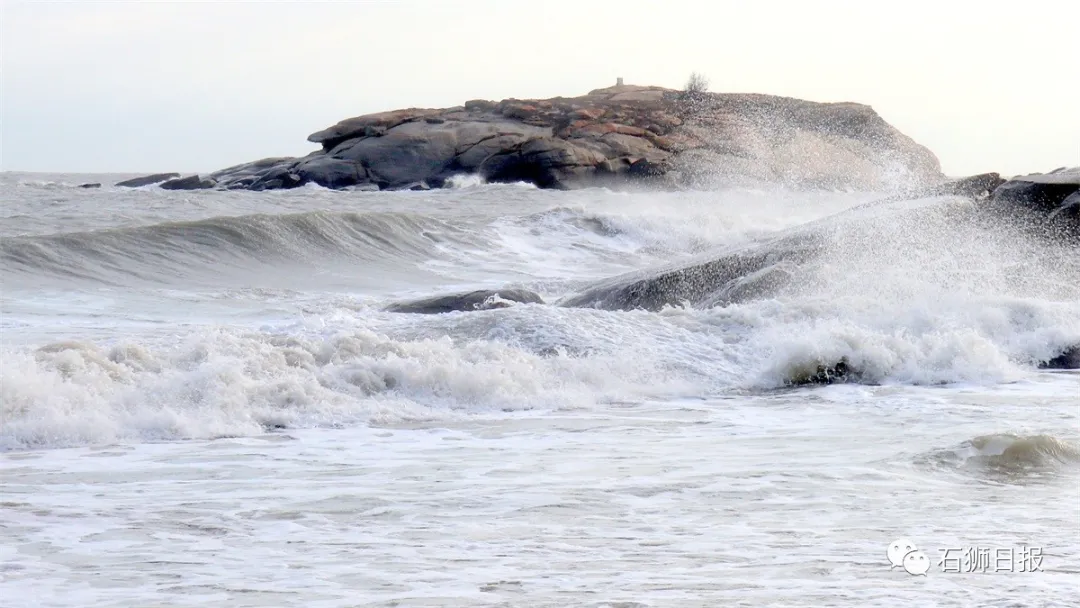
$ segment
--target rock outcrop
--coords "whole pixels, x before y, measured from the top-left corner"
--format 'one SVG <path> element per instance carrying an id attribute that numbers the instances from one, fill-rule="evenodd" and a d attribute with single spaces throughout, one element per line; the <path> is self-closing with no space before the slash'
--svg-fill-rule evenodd
<path id="1" fill-rule="evenodd" d="M 939 216 L 934 222 L 938 224 L 973 222 L 991 225 L 1005 221 L 1025 229 L 1034 236 L 1047 237 L 1061 244 L 1080 247 L 1080 167 L 1004 180 L 997 174 L 985 174 L 946 182 L 927 188 L 867 204 L 791 230 L 766 240 L 739 245 L 665 267 L 642 270 L 608 279 L 558 302 L 563 306 L 622 310 L 641 309 L 656 311 L 666 306 L 688 305 L 705 308 L 769 297 L 791 285 L 828 247 L 829 239 L 843 233 L 845 226 L 859 227 L 863 211 L 868 219 L 880 213 L 898 225 L 920 225 L 924 219 Z M 897 201 L 934 196 L 952 196 L 970 199 L 966 204 L 961 201 L 908 209 L 903 203 L 888 207 Z M 1069 350 L 1045 365 L 1057 368 L 1077 364 L 1077 351 Z"/>
<path id="2" fill-rule="evenodd" d="M 179 173 L 159 173 L 122 181 L 115 184 L 116 186 L 125 187 L 140 187 L 160 183 L 170 179 L 179 177 Z"/>
<path id="3" fill-rule="evenodd" d="M 1041 369 L 1066 370 L 1071 370 L 1080 369 L 1080 346 L 1075 346 L 1066 349 L 1059 355 L 1047 361 L 1040 363 L 1038 367 Z"/>
<path id="4" fill-rule="evenodd" d="M 1080 223 L 1080 167 L 1067 168 L 1063 167 L 1049 173 L 1015 177 L 1001 184 L 994 189 L 991 198 L 992 202 L 999 206 L 1024 210 L 1039 215 L 1044 215 L 1052 221 L 1075 226 Z"/>
<path id="5" fill-rule="evenodd" d="M 522 289 L 509 288 L 500 290 L 481 290 L 465 293 L 438 296 L 394 304 L 387 307 L 388 312 L 423 314 L 439 314 L 460 311 L 464 312 L 495 309 L 508 307 L 516 303 L 529 303 L 544 304 L 543 299 L 534 292 Z"/>
<path id="6" fill-rule="evenodd" d="M 530 182 L 547 189 L 631 181 L 669 186 L 764 184 L 771 183 L 795 187 L 889 190 L 912 185 L 942 182 L 937 157 L 888 124 L 868 106 L 851 103 L 818 103 L 769 95 L 688 93 L 663 88 L 619 85 L 578 97 L 540 100 L 467 101 L 463 106 L 445 109 L 403 109 L 347 119 L 307 137 L 322 148 L 302 158 L 269 158 L 221 170 L 208 177 L 221 188 L 258 190 L 294 188 L 311 182 L 331 189 L 365 185 L 386 189 L 437 188 L 457 174 L 478 174 L 490 182 Z"/>
<path id="7" fill-rule="evenodd" d="M 623 310 L 643 309 L 655 312 L 667 306 L 690 305 L 696 308 L 711 308 L 770 296 L 784 287 L 799 274 L 799 266 L 813 259 L 826 245 L 823 234 L 812 230 L 797 230 L 768 240 L 741 245 L 710 253 L 699 259 L 678 262 L 669 266 L 632 272 L 602 281 L 579 293 L 567 297 L 558 302 L 559 306 Z"/>
<path id="8" fill-rule="evenodd" d="M 214 188 L 217 184 L 215 180 L 203 178 L 197 175 L 187 177 L 168 180 L 160 184 L 160 188 L 171 190 L 192 190 L 209 189 Z"/>

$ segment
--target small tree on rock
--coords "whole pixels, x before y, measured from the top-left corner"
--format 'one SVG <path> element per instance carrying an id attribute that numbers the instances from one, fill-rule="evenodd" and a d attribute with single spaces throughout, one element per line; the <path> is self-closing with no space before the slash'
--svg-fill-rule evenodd
<path id="1" fill-rule="evenodd" d="M 708 95 L 709 81 L 705 76 L 697 72 L 693 72 L 690 76 L 682 92 L 677 95 L 679 112 L 684 118 L 688 118 L 702 111 L 708 104 Z"/>
<path id="2" fill-rule="evenodd" d="M 686 93 L 692 96 L 699 95 L 708 91 L 709 85 L 709 80 L 703 75 L 697 72 L 693 72 L 688 79 L 684 89 Z"/>

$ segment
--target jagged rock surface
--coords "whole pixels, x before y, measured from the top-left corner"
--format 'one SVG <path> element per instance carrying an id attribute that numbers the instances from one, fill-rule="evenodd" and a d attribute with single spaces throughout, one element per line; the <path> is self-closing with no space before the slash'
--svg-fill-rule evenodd
<path id="1" fill-rule="evenodd" d="M 470 101 L 459 107 L 444 109 L 402 109 L 347 119 L 307 137 L 322 148 L 302 158 L 270 158 L 220 170 L 209 177 L 221 187 L 259 190 L 297 187 L 311 182 L 331 189 L 370 184 L 382 189 L 439 188 L 454 174 L 478 174 L 492 182 L 526 181 L 550 189 L 633 180 L 667 186 L 774 183 L 794 187 L 818 187 L 881 190 L 943 181 L 938 162 L 932 153 L 889 125 L 868 106 L 851 103 L 821 103 L 764 95 L 738 94 L 689 94 L 664 88 L 621 85 L 593 91 L 582 97 L 539 100 Z"/>

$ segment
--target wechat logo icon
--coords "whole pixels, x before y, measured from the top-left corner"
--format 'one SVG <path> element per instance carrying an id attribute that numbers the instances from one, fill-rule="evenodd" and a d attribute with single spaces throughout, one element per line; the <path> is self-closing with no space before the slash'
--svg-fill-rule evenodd
<path id="1" fill-rule="evenodd" d="M 902 568 L 911 575 L 921 575 L 925 576 L 930 567 L 930 559 L 910 540 L 903 537 L 892 542 L 888 547 L 886 554 L 892 568 Z"/>

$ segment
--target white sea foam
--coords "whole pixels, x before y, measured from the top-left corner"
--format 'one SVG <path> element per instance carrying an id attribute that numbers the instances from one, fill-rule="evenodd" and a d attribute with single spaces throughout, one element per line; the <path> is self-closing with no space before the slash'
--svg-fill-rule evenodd
<path id="1" fill-rule="evenodd" d="M 398 340 L 363 329 L 314 333 L 292 333 L 219 330 L 192 333 L 176 345 L 125 343 L 105 347 L 81 342 L 50 344 L 31 353 L 4 352 L 1 444 L 8 448 L 65 446 L 129 440 L 159 440 L 253 434 L 275 426 L 303 427 L 453 417 L 457 415 L 542 409 L 585 408 L 603 401 L 634 399 L 661 393 L 680 379 L 664 374 L 652 361 L 626 359 L 613 352 L 577 357 L 574 346 L 545 338 L 531 344 L 508 323 L 478 329 L 476 338 L 468 338 L 469 329 L 458 330 L 456 341 L 447 336 Z"/>
<path id="2" fill-rule="evenodd" d="M 483 177 L 477 174 L 461 174 L 450 177 L 447 181 L 447 185 L 449 188 L 458 189 L 473 188 L 484 185 L 486 182 Z"/>
<path id="3" fill-rule="evenodd" d="M 291 606 L 416 605 L 892 605 L 899 596 L 920 604 L 965 606 L 976 593 L 988 605 L 1069 605 L 1080 545 L 1060 532 L 1075 522 L 1078 374 L 1038 372 L 1037 364 L 1080 342 L 1080 294 L 1072 252 L 999 227 L 962 223 L 938 201 L 913 202 L 910 216 L 867 206 L 840 220 L 831 214 L 866 203 L 867 195 L 749 191 L 674 193 L 560 192 L 478 183 L 432 192 L 378 193 L 302 189 L 267 193 L 17 187 L 0 174 L 5 194 L 0 301 L 0 465 L 4 470 L 4 525 L 0 527 L 0 594 L 41 606 L 227 604 Z M 384 305 L 405 298 L 511 285 L 538 290 L 550 303 L 626 271 L 687 263 L 825 217 L 815 257 L 790 261 L 793 281 L 722 307 L 619 311 L 527 304 L 479 312 L 421 315 L 387 313 Z M 897 537 L 910 538 L 931 556 L 944 547 L 1038 545 L 1046 551 L 1042 573 L 991 576 L 931 575 L 917 579 L 888 568 L 884 549 Z M 850 369 L 849 384 L 795 389 L 791 385 L 843 360 Z M 45 181 L 80 183 L 74 175 Z M 78 281 L 62 272 L 81 267 Z"/>
<path id="4" fill-rule="evenodd" d="M 593 311 L 528 305 L 484 312 L 417 317 L 382 313 L 363 307 L 314 307 L 305 324 L 260 331 L 223 329 L 195 331 L 173 346 L 155 338 L 106 346 L 80 342 L 50 345 L 36 352 L 6 353 L 3 373 L 3 442 L 6 447 L 74 445 L 122 440 L 154 440 L 259 433 L 269 426 L 303 427 L 490 414 L 494 412 L 594 407 L 606 403 L 780 388 L 820 367 L 846 361 L 862 383 L 926 385 L 968 383 L 987 385 L 1027 378 L 1037 365 L 1080 341 L 1080 306 L 1026 301 L 965 302 L 919 310 L 845 308 L 839 300 L 787 302 L 771 300 L 705 311 L 672 308 L 662 313 Z"/>

